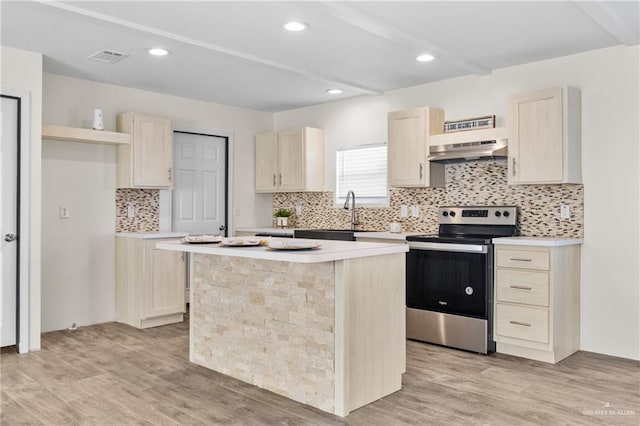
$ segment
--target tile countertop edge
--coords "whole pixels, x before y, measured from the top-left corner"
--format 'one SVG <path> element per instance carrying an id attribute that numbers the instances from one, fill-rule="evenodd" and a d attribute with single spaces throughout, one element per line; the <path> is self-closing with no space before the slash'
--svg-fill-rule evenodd
<path id="1" fill-rule="evenodd" d="M 212 244 L 200 245 L 184 244 L 180 242 L 162 242 L 155 245 L 159 249 L 195 253 L 268 260 L 298 263 L 318 263 L 365 257 L 400 253 L 404 253 L 409 250 L 407 245 L 402 244 L 335 241 L 323 240 L 314 240 L 321 244 L 318 250 L 291 251 L 281 250 L 271 250 L 264 246 L 254 247 L 226 247 Z"/>
<path id="2" fill-rule="evenodd" d="M 495 238 L 492 240 L 494 245 L 513 245 L 534 246 L 557 247 L 561 246 L 578 245 L 582 244 L 584 240 L 580 238 L 547 237 L 534 237 L 518 236 L 516 237 L 505 237 Z"/>
<path id="3" fill-rule="evenodd" d="M 175 238 L 181 238 L 189 235 L 189 232 L 165 231 L 160 231 L 156 232 L 118 232 L 114 235 L 117 237 L 129 238 L 146 239 L 152 239 Z"/>

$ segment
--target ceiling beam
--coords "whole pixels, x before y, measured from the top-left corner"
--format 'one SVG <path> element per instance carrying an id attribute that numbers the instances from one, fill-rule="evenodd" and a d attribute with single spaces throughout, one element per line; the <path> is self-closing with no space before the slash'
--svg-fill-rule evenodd
<path id="1" fill-rule="evenodd" d="M 640 35 L 635 33 L 632 29 L 628 27 L 618 13 L 611 8 L 611 6 L 604 1 L 580 1 L 574 0 L 574 5 L 583 12 L 603 29 L 620 42 L 628 46 L 638 45 L 640 39 Z"/>
<path id="2" fill-rule="evenodd" d="M 322 1 L 321 3 L 325 5 L 332 16 L 344 22 L 376 36 L 397 43 L 410 43 L 416 46 L 417 51 L 421 51 L 425 50 L 432 54 L 440 61 L 451 65 L 470 74 L 476 74 L 483 75 L 490 74 L 492 70 L 484 66 L 470 62 L 454 55 L 447 50 L 395 27 L 382 22 L 371 16 L 361 12 L 343 3 L 338 3 L 331 1 Z"/>
<path id="3" fill-rule="evenodd" d="M 163 30 L 129 21 L 78 7 L 69 4 L 56 1 L 40 0 L 34 0 L 38 3 L 113 24 L 172 40 L 218 53 L 253 62 L 318 80 L 326 81 L 331 84 L 344 90 L 352 90 L 362 94 L 377 95 L 382 95 L 381 91 L 330 76 L 320 74 L 304 69 L 295 67 L 279 62 L 274 61 L 243 52 L 231 49 Z"/>

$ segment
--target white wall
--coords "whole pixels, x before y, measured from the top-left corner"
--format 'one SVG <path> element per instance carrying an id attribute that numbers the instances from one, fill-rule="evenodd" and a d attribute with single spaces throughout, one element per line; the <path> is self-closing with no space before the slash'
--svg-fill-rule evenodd
<path id="1" fill-rule="evenodd" d="M 42 241 L 42 313 L 43 331 L 57 330 L 69 327 L 75 322 L 79 325 L 115 320 L 115 255 L 114 242 L 115 210 L 115 150 L 112 146 L 43 140 L 42 189 L 43 222 Z M 59 206 L 68 206 L 69 218 L 59 219 Z"/>
<path id="2" fill-rule="evenodd" d="M 30 140 L 25 142 L 30 145 L 29 174 L 29 198 L 30 210 L 21 212 L 21 220 L 28 221 L 29 236 L 29 349 L 37 351 L 40 347 L 41 314 L 40 310 L 41 292 L 40 276 L 41 277 L 40 257 L 41 211 L 41 141 L 42 103 L 42 54 L 0 46 L 0 88 L 27 91 L 30 96 Z"/>
<path id="3" fill-rule="evenodd" d="M 278 113 L 274 117 L 274 128 L 278 130 L 305 125 L 325 128 L 326 190 L 335 190 L 335 151 L 337 147 L 387 141 L 386 113 L 391 111 L 423 106 L 435 106 L 445 109 L 447 119 L 457 119 L 496 113 L 498 126 L 506 125 L 506 101 L 509 94 L 526 90 L 569 85 L 579 88 L 582 93 L 582 142 L 583 180 L 585 191 L 585 241 L 582 251 L 582 276 L 581 349 L 640 360 L 640 279 L 639 196 L 640 192 L 639 163 L 640 154 L 639 105 L 639 48 L 621 46 L 498 70 L 490 75 L 464 77 L 392 91 L 382 96 L 361 97 Z M 624 232 L 612 232 L 611 227 L 624 223 Z"/>
<path id="4" fill-rule="evenodd" d="M 45 140 L 43 154 L 43 185 L 45 192 L 43 199 L 43 250 L 42 254 L 43 274 L 42 325 L 44 331 L 69 327 L 73 323 L 84 325 L 115 320 L 115 244 L 113 235 L 115 227 L 115 147 Z M 270 223 L 271 197 L 253 194 L 254 134 L 272 129 L 272 114 L 210 103 L 44 73 L 43 122 L 78 127 L 91 127 L 93 108 L 103 109 L 105 130 L 116 130 L 116 115 L 122 112 L 133 111 L 171 118 L 175 128 L 196 130 L 232 136 L 234 148 L 234 220 L 236 227 Z M 59 205 L 69 205 L 70 219 L 58 219 Z"/>

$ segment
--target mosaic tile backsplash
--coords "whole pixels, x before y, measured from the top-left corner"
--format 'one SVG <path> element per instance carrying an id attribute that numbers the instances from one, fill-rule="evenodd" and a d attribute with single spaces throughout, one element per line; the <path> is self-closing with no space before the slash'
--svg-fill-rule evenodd
<path id="1" fill-rule="evenodd" d="M 471 206 L 498 205 L 518 206 L 518 222 L 521 236 L 583 237 L 584 194 L 583 185 L 568 184 L 562 185 L 507 185 L 507 160 L 489 160 L 447 164 L 445 168 L 446 178 L 445 188 L 391 188 L 390 193 L 390 207 L 381 208 L 358 207 L 356 203 L 359 224 L 357 229 L 364 230 L 387 231 L 390 222 L 402 222 L 404 232 L 437 233 L 437 209 L 442 206 L 467 205 Z M 302 208 L 302 216 L 290 218 L 290 227 L 343 229 L 350 227 L 351 211 L 335 207 L 333 192 L 316 192 L 312 193 L 276 193 L 273 197 L 273 209 L 286 208 L 293 210 L 299 204 Z M 400 218 L 400 208 L 403 204 L 408 206 L 419 205 L 420 218 Z M 560 204 L 569 204 L 571 215 L 569 219 L 560 219 Z"/>
<path id="2" fill-rule="evenodd" d="M 147 189 L 116 189 L 116 232 L 151 232 L 159 230 L 159 190 Z M 127 208 L 131 205 L 135 207 L 135 215 L 132 219 L 127 217 Z"/>

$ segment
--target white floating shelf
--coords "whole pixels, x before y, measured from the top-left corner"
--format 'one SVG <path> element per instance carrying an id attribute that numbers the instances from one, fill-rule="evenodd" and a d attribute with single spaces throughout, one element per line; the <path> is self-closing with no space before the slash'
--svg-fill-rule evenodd
<path id="1" fill-rule="evenodd" d="M 475 142 L 500 139 L 506 139 L 508 136 L 506 127 L 496 127 L 498 128 L 481 129 L 475 130 L 461 131 L 428 136 L 429 146 L 441 145 L 447 145 L 451 144 Z"/>
<path id="2" fill-rule="evenodd" d="M 76 142 L 104 144 L 118 145 L 129 144 L 131 139 L 130 134 L 117 132 L 95 130 L 91 129 L 67 127 L 47 124 L 43 124 L 42 129 L 42 139 L 60 140 Z"/>

